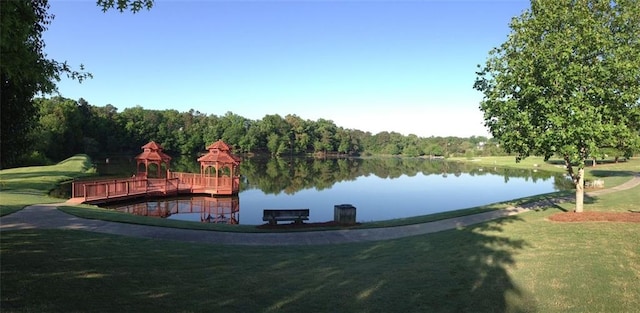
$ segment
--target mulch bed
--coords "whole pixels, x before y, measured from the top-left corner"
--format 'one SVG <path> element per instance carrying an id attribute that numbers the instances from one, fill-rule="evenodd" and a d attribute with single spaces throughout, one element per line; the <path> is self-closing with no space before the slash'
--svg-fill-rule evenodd
<path id="1" fill-rule="evenodd" d="M 583 212 L 579 213 L 571 212 L 564 212 L 562 213 L 557 213 L 549 216 L 549 220 L 556 222 L 623 222 L 640 223 L 640 212 Z"/>

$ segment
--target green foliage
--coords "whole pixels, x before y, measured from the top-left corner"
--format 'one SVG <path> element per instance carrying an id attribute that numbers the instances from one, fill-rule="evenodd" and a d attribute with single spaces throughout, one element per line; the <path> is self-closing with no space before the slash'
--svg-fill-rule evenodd
<path id="1" fill-rule="evenodd" d="M 154 3 L 154 0 L 97 0 L 97 5 L 103 9 L 104 13 L 110 9 L 116 8 L 118 11 L 123 12 L 129 10 L 134 13 L 136 13 L 145 8 L 148 10 L 151 9 Z"/>
<path id="2" fill-rule="evenodd" d="M 43 51 L 45 44 L 42 38 L 42 34 L 47 28 L 53 18 L 47 11 L 49 7 L 47 0 L 29 1 L 5 1 L 0 7 L 0 51 L 2 51 L 2 62 L 0 62 L 1 97 L 0 128 L 0 168 L 18 165 L 32 144 L 27 135 L 34 125 L 37 109 L 33 106 L 32 99 L 37 93 L 48 93 L 56 90 L 55 81 L 59 80 L 62 74 L 81 80 L 89 77 L 90 74 L 73 71 L 67 64 L 47 59 Z"/>
<path id="3" fill-rule="evenodd" d="M 0 126 L 0 168 L 16 166 L 29 161 L 24 158 L 32 154 L 29 151 L 33 142 L 38 140 L 27 136 L 37 122 L 37 110 L 32 100 L 37 94 L 49 94 L 57 91 L 56 83 L 64 75 L 79 82 L 92 77 L 92 73 L 84 72 L 84 65 L 79 65 L 79 71 L 73 69 L 66 62 L 61 62 L 47 58 L 43 50 L 45 46 L 42 35 L 52 21 L 54 16 L 47 12 L 49 5 L 47 0 L 17 0 L 3 2 L 0 6 L 0 50 L 2 54 L 2 62 L 0 62 L 1 97 Z M 117 9 L 121 12 L 128 9 L 135 13 L 144 8 L 151 8 L 154 0 L 98 0 L 97 4 L 105 11 L 117 5 Z M 91 140 L 86 142 L 91 145 Z"/>
<path id="4" fill-rule="evenodd" d="M 478 73 L 475 88 L 485 94 L 480 106 L 484 114 L 485 124 L 506 151 L 516 153 L 518 160 L 533 155 L 549 156 L 558 155 L 565 159 L 568 166 L 577 165 L 582 168 L 587 157 L 601 155 L 602 148 L 615 148 L 629 156 L 640 149 L 640 5 L 637 0 L 610 1 L 605 0 L 566 1 L 532 1 L 531 8 L 512 20 L 510 26 L 512 31 L 505 43 L 491 51 L 488 60 Z"/>
<path id="5" fill-rule="evenodd" d="M 109 104 L 103 107 L 93 106 L 82 98 L 77 101 L 60 97 L 34 99 L 34 104 L 38 111 L 36 128 L 29 134 L 34 142 L 31 152 L 25 153 L 24 162 L 41 160 L 45 163 L 57 161 L 79 153 L 87 154 L 100 161 L 108 157 L 132 157 L 139 153 L 142 146 L 152 139 L 163 146 L 166 152 L 175 157 L 182 155 L 193 156 L 205 150 L 206 146 L 220 139 L 224 140 L 237 153 L 266 153 L 277 156 L 303 155 L 314 153 L 330 155 L 359 155 L 365 150 L 372 154 L 402 155 L 411 157 L 441 155 L 487 155 L 502 154 L 495 140 L 484 137 L 459 138 L 455 137 L 436 137 L 422 138 L 415 135 L 404 136 L 394 132 L 383 132 L 373 135 L 367 132 L 339 127 L 333 121 L 322 119 L 315 121 L 302 119 L 295 115 L 288 115 L 283 118 L 279 115 L 267 115 L 260 120 L 250 120 L 228 111 L 224 116 L 206 115 L 196 111 L 180 112 L 176 110 L 147 110 L 139 106 L 128 108 L 119 113 L 117 108 Z"/>

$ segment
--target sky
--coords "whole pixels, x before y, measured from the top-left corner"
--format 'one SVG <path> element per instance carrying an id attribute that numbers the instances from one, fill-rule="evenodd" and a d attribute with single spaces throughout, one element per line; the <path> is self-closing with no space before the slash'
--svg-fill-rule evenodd
<path id="1" fill-rule="evenodd" d="M 95 106 L 113 105 L 120 111 L 137 105 L 147 109 L 173 109 L 183 112 L 191 110 L 222 116 L 229 111 L 254 121 L 272 113 L 284 116 L 291 114 L 310 120 L 327 119 L 344 128 L 372 132 L 391 131 L 423 137 L 438 136 L 488 136 L 479 106 L 483 94 L 473 89 L 478 64 L 484 64 L 490 50 L 504 42 L 510 32 L 509 21 L 529 7 L 529 1 L 504 0 L 482 1 L 455 1 L 263 0 L 156 0 L 154 7 L 135 14 L 113 10 L 103 13 L 94 1 L 70 1 L 50 0 L 50 13 L 56 16 L 44 34 L 46 57 L 66 62 L 78 69 L 81 63 L 95 77 L 82 83 L 64 78 L 58 85 L 60 95 L 73 99 L 83 98 Z"/>

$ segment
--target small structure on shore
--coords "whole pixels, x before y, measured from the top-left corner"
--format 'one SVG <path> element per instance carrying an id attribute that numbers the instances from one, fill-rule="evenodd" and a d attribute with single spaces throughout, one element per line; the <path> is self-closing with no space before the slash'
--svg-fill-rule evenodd
<path id="1" fill-rule="evenodd" d="M 201 166 L 201 176 L 204 177 L 239 177 L 239 171 L 238 167 L 240 163 L 240 158 L 232 154 L 229 146 L 221 140 L 219 140 L 207 147 L 208 153 L 197 159 Z"/>
<path id="2" fill-rule="evenodd" d="M 151 177 L 158 178 L 166 178 L 169 171 L 171 157 L 163 152 L 163 148 L 153 141 L 152 141 L 141 147 L 144 151 L 136 157 L 136 177 L 143 178 L 147 178 Z M 149 168 L 151 164 L 156 166 L 155 174 L 149 177 Z M 165 171 L 161 170 L 164 164 Z"/>

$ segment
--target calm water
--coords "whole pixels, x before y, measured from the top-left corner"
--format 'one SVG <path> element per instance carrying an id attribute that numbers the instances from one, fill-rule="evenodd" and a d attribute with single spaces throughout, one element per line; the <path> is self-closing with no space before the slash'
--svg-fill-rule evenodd
<path id="1" fill-rule="evenodd" d="M 136 205 L 132 204 L 118 206 L 116 209 L 138 214 L 161 215 L 166 218 L 194 221 L 220 222 L 253 225 L 262 224 L 262 209 L 310 208 L 310 222 L 323 222 L 333 220 L 334 205 L 350 204 L 356 207 L 356 218 L 358 222 L 374 221 L 423 215 L 477 206 L 570 188 L 570 183 L 564 176 L 530 170 L 518 170 L 481 167 L 423 160 L 394 160 L 390 161 L 368 160 L 303 160 L 249 161 L 243 175 L 242 189 L 237 198 L 221 198 L 195 197 L 164 199 Z"/>

